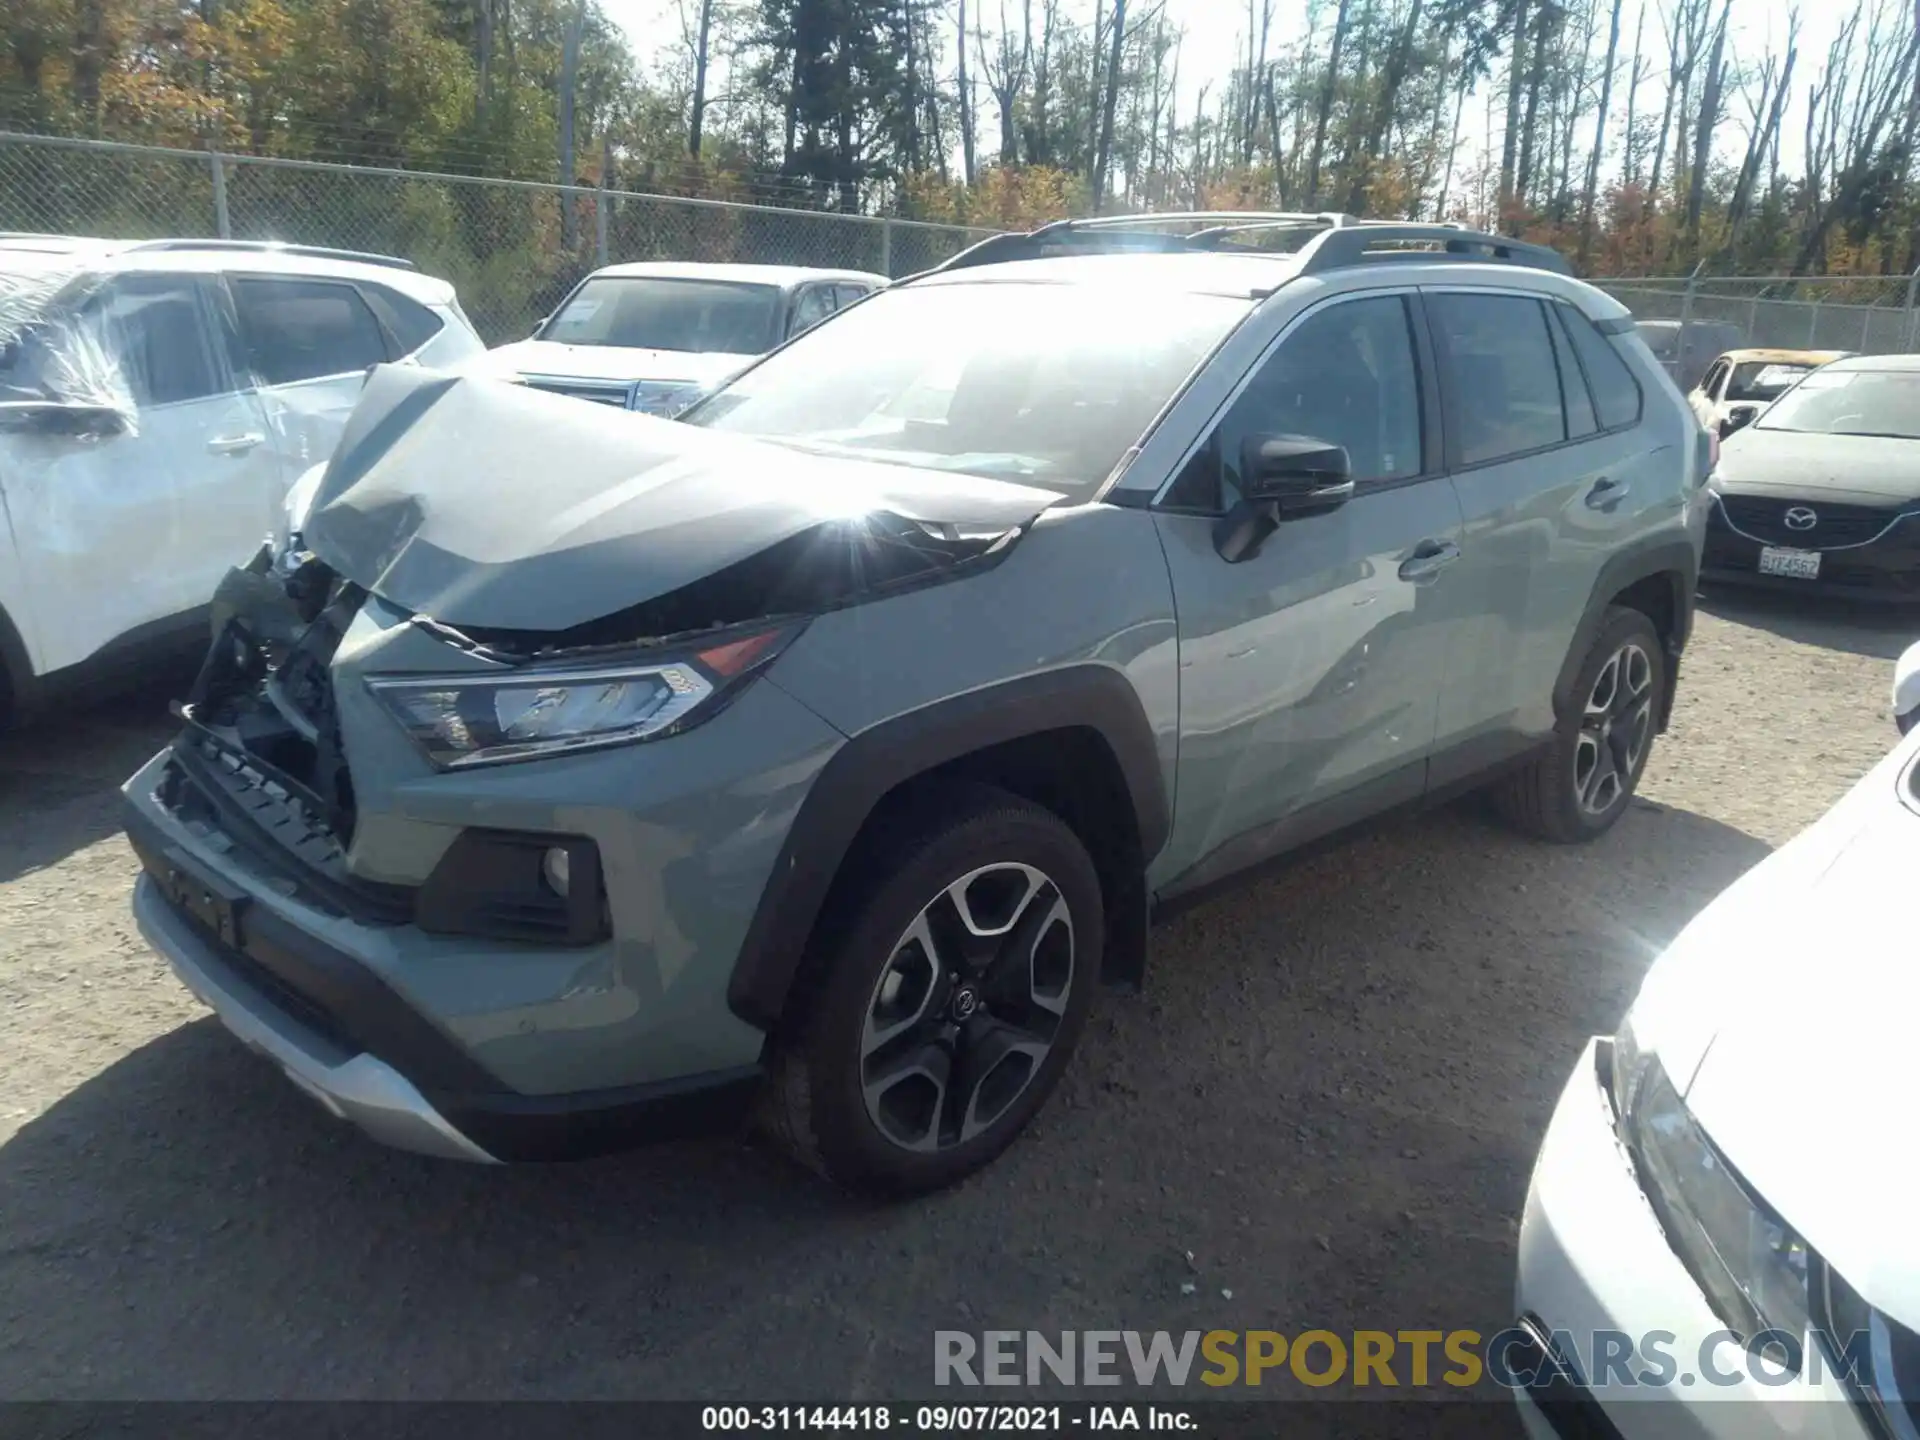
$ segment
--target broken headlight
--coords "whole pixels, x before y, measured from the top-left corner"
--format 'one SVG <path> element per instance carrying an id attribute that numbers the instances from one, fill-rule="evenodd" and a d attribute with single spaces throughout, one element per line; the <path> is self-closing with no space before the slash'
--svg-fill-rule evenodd
<path id="1" fill-rule="evenodd" d="M 448 769 L 509 762 L 655 739 L 683 731 L 714 714 L 750 676 L 772 661 L 799 631 L 791 626 L 725 639 L 654 662 L 515 669 L 497 674 L 426 677 L 368 677 L 367 686 L 436 766 Z"/>

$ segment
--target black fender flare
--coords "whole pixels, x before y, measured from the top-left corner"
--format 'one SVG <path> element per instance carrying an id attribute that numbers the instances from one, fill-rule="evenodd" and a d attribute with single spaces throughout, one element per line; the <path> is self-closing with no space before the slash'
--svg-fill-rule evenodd
<path id="1" fill-rule="evenodd" d="M 1700 559 L 1690 538 L 1669 534 L 1622 551 L 1603 562 L 1555 683 L 1553 701 L 1555 717 L 1563 717 L 1575 702 L 1574 687 L 1581 667 L 1603 624 L 1606 611 L 1618 595 L 1651 577 L 1665 577 L 1671 588 L 1673 631 L 1666 637 L 1668 682 L 1658 723 L 1663 732 L 1671 713 L 1680 658 L 1691 631 Z"/>
<path id="2" fill-rule="evenodd" d="M 1155 737 L 1138 694 L 1122 672 L 1105 664 L 1080 663 L 984 687 L 893 717 L 850 738 L 823 766 L 798 811 L 752 918 L 729 979 L 727 998 L 732 1013 L 761 1029 L 771 1029 L 780 1020 L 810 936 L 841 865 L 876 806 L 898 786 L 986 748 L 1050 731 L 1089 728 L 1104 740 L 1117 763 L 1130 798 L 1143 862 L 1157 854 L 1170 834 L 1171 810 Z"/>
<path id="3" fill-rule="evenodd" d="M 38 699 L 38 683 L 32 662 L 21 635 L 9 613 L 0 606 L 0 728 L 33 713 Z"/>

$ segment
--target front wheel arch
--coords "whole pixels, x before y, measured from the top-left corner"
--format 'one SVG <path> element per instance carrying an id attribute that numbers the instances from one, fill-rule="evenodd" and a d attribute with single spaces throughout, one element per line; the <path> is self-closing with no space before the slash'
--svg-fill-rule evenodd
<path id="1" fill-rule="evenodd" d="M 1123 673 L 1107 665 L 1081 664 L 1008 681 L 899 715 L 851 738 L 822 768 L 795 818 L 751 921 L 729 980 L 727 999 L 733 1014 L 766 1031 L 781 1024 L 803 960 L 836 890 L 858 883 L 860 847 L 876 843 L 890 815 L 929 802 L 954 783 L 988 783 L 1040 804 L 1065 820 L 1094 854 L 1107 899 L 1108 978 L 1137 984 L 1145 967 L 1147 901 L 1144 869 L 1166 841 L 1172 817 L 1155 737 L 1137 693 Z"/>

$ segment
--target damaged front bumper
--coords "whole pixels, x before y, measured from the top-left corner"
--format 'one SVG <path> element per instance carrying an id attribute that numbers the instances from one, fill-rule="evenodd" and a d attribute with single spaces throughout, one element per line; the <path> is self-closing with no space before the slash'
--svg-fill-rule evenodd
<path id="1" fill-rule="evenodd" d="M 303 1021 L 244 974 L 235 951 L 202 931 L 150 873 L 136 883 L 132 910 L 143 937 L 166 959 L 176 976 L 246 1047 L 270 1060 L 332 1115 L 353 1124 L 377 1140 L 392 1147 L 443 1158 L 494 1164 L 498 1160 L 456 1129 L 404 1075 L 374 1056 L 345 1047 Z M 194 884 L 174 865 L 167 870 L 174 885 Z"/>
<path id="2" fill-rule="evenodd" d="M 257 571 L 225 588 L 220 630 L 175 740 L 125 785 L 125 828 L 144 869 L 133 903 L 144 936 L 229 1028 L 331 1112 L 395 1147 L 470 1161 L 573 1158 L 731 1125 L 746 1111 L 757 1081 L 764 1034 L 727 1010 L 727 988 L 745 931 L 802 796 L 842 737 L 775 686 L 757 682 L 710 722 L 660 744 L 437 772 L 373 697 L 370 677 L 476 664 L 393 608 L 328 587 L 294 624 L 278 624 L 265 587 L 279 580 Z M 542 887 L 542 859 L 557 849 L 569 856 L 570 884 L 560 896 Z"/>
<path id="3" fill-rule="evenodd" d="M 174 752 L 157 755 L 126 786 L 128 835 L 144 870 L 135 887 L 133 911 L 142 934 L 181 980 L 247 1048 L 261 1054 L 330 1113 L 389 1146 L 443 1158 L 481 1162 L 579 1159 L 628 1146 L 726 1128 L 743 1118 L 761 1075 L 757 1063 L 648 1083 L 547 1095 L 513 1091 L 347 945 L 290 909 L 279 887 L 231 863 L 232 850 L 207 843 L 225 832 L 179 826 L 157 798 L 173 781 Z M 398 949 L 407 948 L 406 927 L 393 927 Z"/>

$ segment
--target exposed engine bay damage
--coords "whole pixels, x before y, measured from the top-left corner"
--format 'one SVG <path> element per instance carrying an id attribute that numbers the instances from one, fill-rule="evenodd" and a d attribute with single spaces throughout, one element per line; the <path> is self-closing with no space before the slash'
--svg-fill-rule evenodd
<path id="1" fill-rule="evenodd" d="M 64 294 L 74 277 L 70 267 L 53 266 L 24 273 L 0 274 L 0 432 L 30 427 L 41 433 L 92 434 L 133 433 L 139 414 L 121 346 L 114 344 L 114 329 L 127 330 L 126 317 L 104 318 L 92 312 L 80 296 Z"/>
<path id="2" fill-rule="evenodd" d="M 956 565 L 998 553 L 1059 496 L 1052 491 L 972 477 L 819 456 L 575 402 L 521 387 L 403 367 L 376 369 L 300 525 L 303 545 L 341 577 L 444 628 L 524 654 L 652 640 L 771 616 L 812 614 L 950 572 Z"/>

